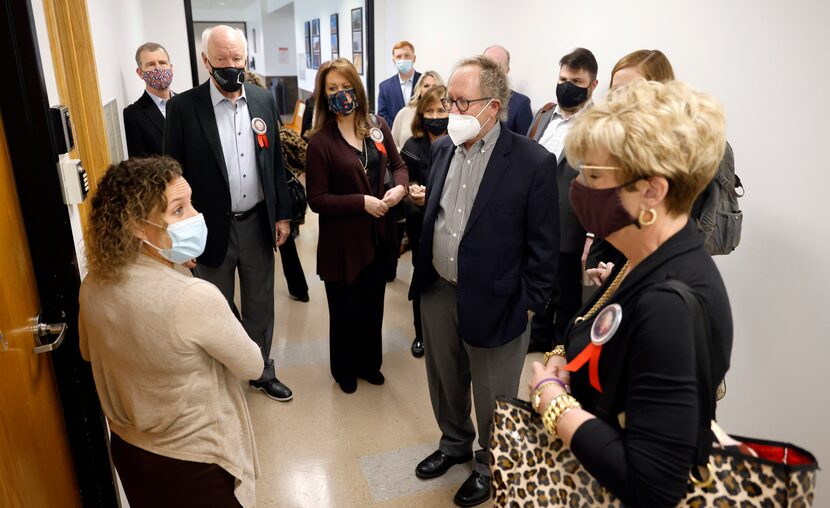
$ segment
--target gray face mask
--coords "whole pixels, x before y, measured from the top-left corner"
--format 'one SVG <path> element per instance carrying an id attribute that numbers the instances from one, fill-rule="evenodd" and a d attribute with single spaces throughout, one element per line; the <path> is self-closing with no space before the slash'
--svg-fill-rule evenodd
<path id="1" fill-rule="evenodd" d="M 204 252 L 208 231 L 203 215 L 200 213 L 192 217 L 167 226 L 166 231 L 171 240 L 171 247 L 167 249 L 160 248 L 145 240 L 144 243 L 157 250 L 162 257 L 176 264 L 180 264 L 198 257 Z M 164 227 L 145 219 L 143 221 L 160 228 Z"/>

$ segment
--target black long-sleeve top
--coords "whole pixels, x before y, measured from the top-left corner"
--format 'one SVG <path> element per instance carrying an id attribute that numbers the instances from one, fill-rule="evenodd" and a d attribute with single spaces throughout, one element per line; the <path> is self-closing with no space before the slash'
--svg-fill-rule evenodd
<path id="1" fill-rule="evenodd" d="M 691 221 L 630 272 L 608 303 L 619 303 L 623 310 L 622 322 L 613 337 L 603 346 L 599 367 L 600 381 L 604 388 L 615 362 L 625 362 L 610 414 L 605 420 L 595 418 L 581 425 L 573 436 L 571 448 L 584 467 L 605 487 L 629 507 L 650 507 L 675 506 L 684 494 L 697 443 L 699 404 L 696 385 L 697 371 L 692 317 L 682 298 L 675 293 L 650 287 L 669 278 L 685 282 L 700 299 L 710 323 L 712 344 L 711 351 L 713 383 L 718 384 L 728 370 L 732 343 L 732 317 L 726 290 L 716 266 L 704 248 L 704 238 Z M 601 394 L 589 385 L 587 365 L 571 377 L 572 392 L 587 411 L 594 412 Z M 566 344 L 568 358 L 575 358 L 588 344 L 593 318 L 569 328 Z M 615 258 L 615 271 L 577 315 L 584 315 L 615 277 L 626 261 Z M 620 358 L 622 344 L 628 341 L 626 358 Z M 623 429 L 618 414 L 625 412 L 625 425 Z"/>

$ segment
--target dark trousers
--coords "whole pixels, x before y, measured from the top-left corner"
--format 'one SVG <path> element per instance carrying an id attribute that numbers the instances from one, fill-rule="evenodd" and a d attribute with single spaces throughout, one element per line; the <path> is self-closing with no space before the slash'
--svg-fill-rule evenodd
<path id="1" fill-rule="evenodd" d="M 394 222 L 394 231 L 392 231 L 396 243 L 394 247 L 387 250 L 386 267 L 386 280 L 391 281 L 395 279 L 397 275 L 397 268 L 400 255 L 400 250 L 406 229 L 405 222 Z M 402 212 L 397 211 L 397 207 L 393 207 L 388 214 L 389 216 L 389 220 L 393 219 Z"/>
<path id="2" fill-rule="evenodd" d="M 474 469 L 483 475 L 489 476 L 489 449 L 495 402 L 497 396 L 516 397 L 529 339 L 529 327 L 515 339 L 501 346 L 490 348 L 474 347 L 463 341 L 458 332 L 457 297 L 456 286 L 439 277 L 434 283 L 423 291 L 423 322 L 425 337 L 425 361 L 429 391 L 435 417 L 442 434 L 438 449 L 443 453 L 454 456 L 465 455 L 471 451 L 477 434 L 471 418 L 472 404 L 474 400 L 479 448 L 476 452 Z"/>
<path id="3" fill-rule="evenodd" d="M 409 242 L 413 267 L 415 267 L 418 258 L 423 225 L 423 215 L 420 213 L 414 213 L 407 218 L 406 225 L 406 231 Z M 416 338 L 423 339 L 420 305 L 421 303 L 420 294 L 412 300 L 414 324 Z"/>
<path id="4" fill-rule="evenodd" d="M 569 323 L 582 306 L 581 253 L 568 253 L 560 252 L 556 286 L 545 312 L 535 315 L 532 321 L 531 330 L 530 346 L 531 350 L 548 351 L 558 344 L 564 344 L 565 333 Z"/>
<path id="5" fill-rule="evenodd" d="M 241 322 L 246 331 L 262 352 L 264 367 L 262 375 L 257 381 L 265 382 L 275 378 L 275 367 L 270 355 L 274 326 L 274 267 L 275 259 L 272 240 L 269 227 L 274 228 L 274 224 L 268 224 L 267 214 L 264 209 L 264 203 L 260 203 L 256 212 L 241 221 L 231 221 L 228 247 L 224 261 L 219 267 L 210 267 L 199 263 L 194 270 L 195 275 L 214 284 L 222 293 L 234 310 L 234 275 L 238 271 L 240 284 Z"/>
<path id="6" fill-rule="evenodd" d="M 176 459 L 159 455 L 129 444 L 114 433 L 111 433 L 111 455 L 131 508 L 177 508 L 182 507 L 203 508 L 239 508 L 240 504 L 234 496 L 235 478 L 218 465 Z"/>
<path id="7" fill-rule="evenodd" d="M 306 295 L 308 292 L 308 287 L 293 235 L 289 235 L 285 243 L 279 247 L 283 273 L 285 277 L 289 294 L 296 296 Z"/>
<path id="8" fill-rule="evenodd" d="M 380 371 L 382 360 L 382 327 L 385 286 L 386 249 L 377 248 L 374 260 L 360 272 L 356 279 L 350 285 L 343 282 L 325 282 L 330 321 L 330 366 L 332 375 L 338 383 L 351 383 L 359 375 L 371 374 Z"/>

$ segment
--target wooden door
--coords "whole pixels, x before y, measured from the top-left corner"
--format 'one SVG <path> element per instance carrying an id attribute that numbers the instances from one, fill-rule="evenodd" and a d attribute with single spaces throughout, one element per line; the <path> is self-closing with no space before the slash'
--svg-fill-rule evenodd
<path id="1" fill-rule="evenodd" d="M 0 240 L 0 321 L 0 464 L 0 508 L 80 507 L 80 498 L 51 360 L 48 353 L 34 355 L 33 317 L 40 313 L 40 304 L 8 151 L 4 126 L 0 122 Z"/>

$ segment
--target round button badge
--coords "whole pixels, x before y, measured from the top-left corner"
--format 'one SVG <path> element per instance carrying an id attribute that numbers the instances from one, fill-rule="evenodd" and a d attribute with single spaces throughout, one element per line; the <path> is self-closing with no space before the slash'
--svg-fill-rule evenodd
<path id="1" fill-rule="evenodd" d="M 267 126 L 264 120 L 258 117 L 253 118 L 251 123 L 252 129 L 256 134 L 261 135 L 265 134 L 267 131 Z"/>
<path id="2" fill-rule="evenodd" d="M 623 313 L 621 306 L 615 303 L 607 306 L 599 313 L 592 324 L 590 337 L 593 344 L 600 346 L 607 342 L 611 339 L 618 329 L 622 319 Z"/>
<path id="3" fill-rule="evenodd" d="M 374 127 L 370 129 L 369 133 L 370 137 L 374 142 L 379 143 L 383 142 L 384 138 L 384 136 L 382 132 L 379 128 L 375 127 Z"/>

